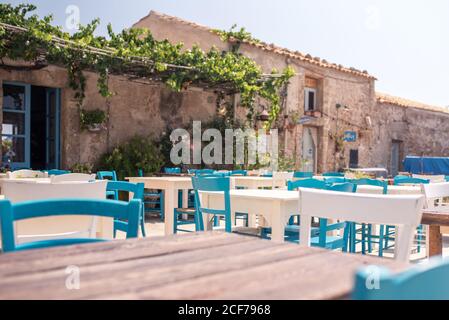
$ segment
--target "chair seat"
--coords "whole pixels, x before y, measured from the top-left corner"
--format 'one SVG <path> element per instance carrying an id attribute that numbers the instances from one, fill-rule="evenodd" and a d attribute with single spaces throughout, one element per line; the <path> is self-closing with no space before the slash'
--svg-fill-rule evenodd
<path id="1" fill-rule="evenodd" d="M 193 208 L 178 208 L 174 210 L 177 212 L 175 213 L 180 214 L 195 214 L 196 210 Z"/>

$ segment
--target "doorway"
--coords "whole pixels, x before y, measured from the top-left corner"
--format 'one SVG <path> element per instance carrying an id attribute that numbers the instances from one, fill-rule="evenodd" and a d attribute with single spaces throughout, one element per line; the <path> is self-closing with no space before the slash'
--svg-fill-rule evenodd
<path id="1" fill-rule="evenodd" d="M 398 175 L 399 172 L 401 168 L 401 157 L 402 141 L 394 140 L 392 141 L 391 158 L 391 166 L 390 173 L 393 177 Z"/>
<path id="2" fill-rule="evenodd" d="M 317 128 L 311 127 L 304 127 L 303 131 L 302 148 L 302 170 L 306 172 L 317 172 L 317 148 L 318 132 Z"/>
<path id="3" fill-rule="evenodd" d="M 60 89 L 51 88 L 19 83 L 3 83 L 3 112 L 2 135 L 2 154 L 3 166 L 7 166 L 14 170 L 25 168 L 31 168 L 37 170 L 46 170 L 59 168 L 60 164 L 60 134 L 59 130 L 60 116 Z"/>

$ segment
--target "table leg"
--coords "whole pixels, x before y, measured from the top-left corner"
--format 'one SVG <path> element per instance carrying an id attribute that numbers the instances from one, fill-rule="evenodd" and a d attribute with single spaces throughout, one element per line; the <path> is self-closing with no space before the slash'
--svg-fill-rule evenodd
<path id="1" fill-rule="evenodd" d="M 440 226 L 429 226 L 429 251 L 428 256 L 431 257 L 438 256 L 442 256 L 443 250 L 443 240 Z"/>
<path id="2" fill-rule="evenodd" d="M 271 212 L 272 235 L 272 240 L 278 242 L 285 242 L 285 227 L 286 227 L 282 214 L 282 207 L 280 203 L 275 202 L 273 205 Z"/>
<path id="3" fill-rule="evenodd" d="M 188 208 L 188 196 L 189 190 L 182 190 L 182 208 Z M 184 220 L 188 220 L 189 219 L 188 214 L 184 214 L 183 217 Z"/>
<path id="4" fill-rule="evenodd" d="M 165 235 L 170 235 L 174 234 L 174 208 L 175 194 L 175 190 L 172 188 L 168 188 L 164 190 L 164 198 L 165 202 L 164 206 L 165 210 Z"/>

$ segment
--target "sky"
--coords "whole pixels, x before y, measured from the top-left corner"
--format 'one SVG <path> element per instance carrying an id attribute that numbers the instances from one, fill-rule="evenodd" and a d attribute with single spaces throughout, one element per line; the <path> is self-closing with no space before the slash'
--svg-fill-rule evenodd
<path id="1" fill-rule="evenodd" d="M 105 35 L 107 23 L 111 22 L 116 32 L 129 27 L 153 10 L 215 28 L 228 30 L 234 24 L 244 27 L 257 38 L 269 43 L 311 54 L 342 65 L 368 71 L 377 78 L 376 90 L 405 98 L 441 106 L 449 106 L 449 1 L 445 0 L 307 0 L 114 0 L 60 0 L 8 1 L 0 0 L 0 3 L 8 3 L 16 5 L 20 3 L 32 3 L 37 6 L 39 15 L 54 14 L 55 24 L 65 26 L 68 16 L 66 10 L 76 6 L 79 10 L 81 23 L 85 24 L 98 17 L 103 22 L 97 33 Z"/>

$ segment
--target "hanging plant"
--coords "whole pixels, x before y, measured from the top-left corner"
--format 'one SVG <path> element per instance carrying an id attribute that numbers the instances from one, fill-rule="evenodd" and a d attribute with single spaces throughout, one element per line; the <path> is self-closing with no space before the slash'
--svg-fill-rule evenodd
<path id="1" fill-rule="evenodd" d="M 112 30 L 112 26 L 108 24 L 108 38 L 94 35 L 99 22 L 98 18 L 85 26 L 80 26 L 79 31 L 71 35 L 52 25 L 52 16 L 40 18 L 36 15 L 30 15 L 37 7 L 25 3 L 15 7 L 9 4 L 0 4 L 0 36 L 0 66 L 5 66 L 2 59 L 22 60 L 38 64 L 42 59 L 43 51 L 47 63 L 65 66 L 68 72 L 70 86 L 75 92 L 75 97 L 81 110 L 85 96 L 86 80 L 83 71 L 94 71 L 99 74 L 98 89 L 102 96 L 107 97 L 112 96 L 108 84 L 109 74 L 126 75 L 161 81 L 173 90 L 182 91 L 193 85 L 208 87 L 224 87 L 229 94 L 240 93 L 242 106 L 249 109 L 248 119 L 253 119 L 255 97 L 259 96 L 267 100 L 270 116 L 267 126 L 271 127 L 278 117 L 281 107 L 281 92 L 295 72 L 292 68 L 287 68 L 279 74 L 268 76 L 264 75 L 259 65 L 251 59 L 235 52 L 222 52 L 215 48 L 206 53 L 197 46 L 187 50 L 184 49 L 182 44 L 173 44 L 166 40 L 159 41 L 154 38 L 149 30 L 137 29 L 128 29 L 116 34 Z M 255 39 L 249 40 L 249 34 L 243 28 L 239 31 L 232 30 L 225 36 L 247 41 L 256 41 Z"/>
<path id="2" fill-rule="evenodd" d="M 98 109 L 94 110 L 89 110 L 81 109 L 80 112 L 80 126 L 82 130 L 86 130 L 86 129 L 92 132 L 97 132 L 102 130 L 105 129 L 104 124 L 106 120 L 106 113 L 102 110 Z"/>

